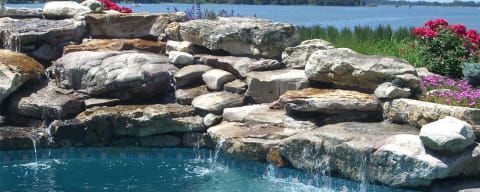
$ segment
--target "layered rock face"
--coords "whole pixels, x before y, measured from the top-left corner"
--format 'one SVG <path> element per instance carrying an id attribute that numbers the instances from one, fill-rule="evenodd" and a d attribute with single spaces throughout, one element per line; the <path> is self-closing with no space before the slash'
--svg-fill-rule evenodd
<path id="1" fill-rule="evenodd" d="M 165 37 L 165 30 L 170 22 L 182 22 L 188 20 L 188 18 L 185 13 L 178 12 L 173 14 L 151 13 L 107 14 L 89 14 L 85 16 L 85 20 L 90 29 L 90 36 L 97 38 L 130 38 L 155 39 Z"/>
<path id="2" fill-rule="evenodd" d="M 152 41 L 137 39 L 95 39 L 79 45 L 68 45 L 63 48 L 63 54 L 67 54 L 72 52 L 85 51 L 116 51 L 133 50 L 146 52 L 157 53 L 165 53 L 166 43 L 162 42 Z"/>
<path id="3" fill-rule="evenodd" d="M 0 129 L 0 151 L 8 150 L 31 149 L 33 146 L 33 141 L 37 147 L 46 147 L 48 140 L 47 138 L 48 136 L 46 132 L 40 129 L 28 127 L 1 126 Z"/>
<path id="4" fill-rule="evenodd" d="M 23 54 L 13 52 L 6 50 L 0 50 L 0 103 L 12 93 L 16 90 L 26 82 L 31 79 L 37 78 L 39 76 L 44 73 L 44 67 L 33 59 Z"/>
<path id="5" fill-rule="evenodd" d="M 393 57 L 371 56 L 363 55 L 346 48 L 337 48 L 317 51 L 311 55 L 305 67 L 305 72 L 310 80 L 326 83 L 330 83 L 339 86 L 373 91 L 379 85 L 384 82 L 393 80 L 397 78 L 403 81 L 406 86 L 413 88 L 417 87 L 419 82 L 415 68 L 403 60 Z"/>
<path id="6" fill-rule="evenodd" d="M 23 8 L 5 7 L 1 7 L 0 10 L 0 17 L 8 17 L 16 19 L 31 18 L 41 18 L 42 16 L 42 9 L 36 8 L 37 9 Z"/>
<path id="7" fill-rule="evenodd" d="M 283 50 L 287 47 L 295 45 L 299 42 L 299 36 L 294 25 L 290 24 L 272 22 L 267 20 L 255 18 L 223 17 L 219 17 L 215 20 L 193 20 L 175 25 L 169 26 L 168 33 L 169 38 L 176 40 L 180 40 L 189 41 L 196 45 L 202 46 L 212 50 L 222 50 L 234 55 L 249 55 L 257 57 L 262 57 L 275 58 L 280 57 Z"/>
<path id="8" fill-rule="evenodd" d="M 97 52 L 82 51 L 70 53 L 64 56 L 56 61 L 54 67 L 56 75 L 56 80 L 65 88 L 70 88 L 76 90 L 80 90 L 85 89 L 89 96 L 99 96 L 106 95 L 122 99 L 147 98 L 156 95 L 161 95 L 167 93 L 172 86 L 172 77 L 177 68 L 168 63 L 168 57 L 151 54 L 131 52 L 101 51 Z"/>
<path id="9" fill-rule="evenodd" d="M 334 48 L 330 43 L 320 39 L 312 39 L 314 40 L 309 40 L 301 42 L 301 44 L 297 46 L 293 47 L 288 47 L 283 51 L 282 56 L 282 63 L 284 63 L 288 68 L 299 69 L 304 69 L 306 64 L 313 53 L 319 50 L 333 49 Z"/>

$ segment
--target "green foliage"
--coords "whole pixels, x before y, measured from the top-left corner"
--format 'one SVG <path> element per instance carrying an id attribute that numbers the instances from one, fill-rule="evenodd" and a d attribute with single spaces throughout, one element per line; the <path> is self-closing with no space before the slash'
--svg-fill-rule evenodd
<path id="1" fill-rule="evenodd" d="M 404 27 L 400 28 L 394 32 L 390 26 L 383 26 L 381 25 L 374 28 L 367 26 L 357 26 L 352 29 L 350 28 L 345 28 L 339 29 L 332 26 L 327 27 L 319 26 L 305 27 L 303 26 L 298 28 L 299 33 L 302 41 L 312 39 L 322 39 L 330 42 L 333 46 L 338 47 L 349 48 L 363 54 L 371 55 L 394 56 L 405 59 L 411 64 L 416 65 L 420 65 L 419 55 L 415 52 L 411 48 L 414 43 L 415 36 L 411 32 L 413 28 Z"/>
<path id="2" fill-rule="evenodd" d="M 480 84 L 480 64 L 478 63 L 463 63 L 463 74 L 464 80 L 466 80 L 470 85 L 475 86 L 479 86 Z"/>

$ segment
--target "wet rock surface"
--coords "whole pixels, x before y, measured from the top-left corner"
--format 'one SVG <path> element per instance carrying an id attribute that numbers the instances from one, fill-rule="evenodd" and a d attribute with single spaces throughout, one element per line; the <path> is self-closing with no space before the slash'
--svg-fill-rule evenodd
<path id="1" fill-rule="evenodd" d="M 233 55 L 250 55 L 258 57 L 264 57 L 273 58 L 280 57 L 283 50 L 287 47 L 294 45 L 299 42 L 299 36 L 294 25 L 290 24 L 272 22 L 267 20 L 255 18 L 225 17 L 219 17 L 214 20 L 193 20 L 179 24 L 175 29 L 170 29 L 168 34 L 171 39 L 189 41 L 196 45 L 205 47 L 211 50 L 223 50 Z"/>
<path id="2" fill-rule="evenodd" d="M 35 139 L 35 144 L 38 148 L 47 146 L 47 139 L 48 135 L 42 130 L 37 128 L 23 127 L 4 126 L 0 126 L 0 151 L 7 150 L 31 149 L 33 149 L 33 142 Z"/>

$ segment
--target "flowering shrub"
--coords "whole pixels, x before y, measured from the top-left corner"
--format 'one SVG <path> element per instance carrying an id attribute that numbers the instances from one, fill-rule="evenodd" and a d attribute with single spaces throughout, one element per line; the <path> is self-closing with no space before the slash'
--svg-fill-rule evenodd
<path id="1" fill-rule="evenodd" d="M 475 62 L 479 61 L 480 51 L 479 47 L 480 37 L 474 29 L 467 30 L 465 26 L 461 24 L 449 25 L 447 21 L 443 19 L 438 19 L 434 21 L 430 20 L 425 23 L 425 27 L 419 27 L 413 30 L 413 32 L 418 38 L 415 46 L 422 59 L 422 61 L 429 70 L 437 74 L 446 75 L 451 77 L 458 78 L 462 76 L 462 63 L 467 62 Z"/>
<path id="2" fill-rule="evenodd" d="M 130 8 L 124 7 L 120 7 L 115 3 L 108 0 L 97 0 L 100 2 L 104 5 L 106 11 L 107 10 L 114 10 L 118 11 L 122 13 L 132 13 L 132 10 Z"/>
<path id="3" fill-rule="evenodd" d="M 190 20 L 201 19 L 208 19 L 212 20 L 216 18 L 217 17 L 235 17 L 233 16 L 241 17 L 241 15 L 237 13 L 236 15 L 233 9 L 229 11 L 222 9 L 217 13 L 213 10 L 205 9 L 202 11 L 199 0 L 195 0 L 195 4 L 193 4 L 191 9 L 188 9 L 188 8 L 184 11 L 187 15 Z M 174 7 L 173 8 L 174 13 L 175 12 L 179 12 L 178 8 Z M 170 8 L 167 8 L 167 11 L 170 12 Z"/>
<path id="4" fill-rule="evenodd" d="M 421 89 L 420 100 L 437 103 L 458 106 L 478 108 L 480 107 L 480 89 L 473 89 L 471 85 L 466 81 L 462 80 L 456 81 L 450 78 L 444 76 L 436 75 L 431 76 L 421 76 L 421 82 L 420 87 Z"/>

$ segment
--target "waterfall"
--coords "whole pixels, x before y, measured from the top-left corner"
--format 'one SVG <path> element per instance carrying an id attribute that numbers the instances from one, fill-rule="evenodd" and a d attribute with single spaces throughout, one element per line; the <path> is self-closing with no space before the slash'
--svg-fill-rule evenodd
<path id="1" fill-rule="evenodd" d="M 35 164 L 39 163 L 38 162 L 37 152 L 36 143 L 36 138 L 35 140 L 34 136 L 30 136 L 31 142 L 32 140 L 34 150 L 35 158 Z"/>
<path id="2" fill-rule="evenodd" d="M 14 51 L 19 53 L 21 50 L 21 44 L 19 36 L 19 32 L 15 21 L 11 20 L 12 23 L 11 23 L 5 27 L 7 28 L 3 30 L 4 35 L 3 44 L 4 48 L 9 50 Z"/>
<path id="3" fill-rule="evenodd" d="M 221 138 L 217 143 L 215 148 L 215 152 L 213 158 L 212 156 L 210 168 L 213 169 L 216 167 L 216 163 L 218 158 L 218 155 L 223 145 L 226 140 L 225 138 Z"/>
<path id="4" fill-rule="evenodd" d="M 268 163 L 270 164 L 268 165 L 264 174 L 264 177 L 269 178 L 275 178 L 276 173 L 276 169 L 275 165 L 271 164 L 273 163 Z"/>

